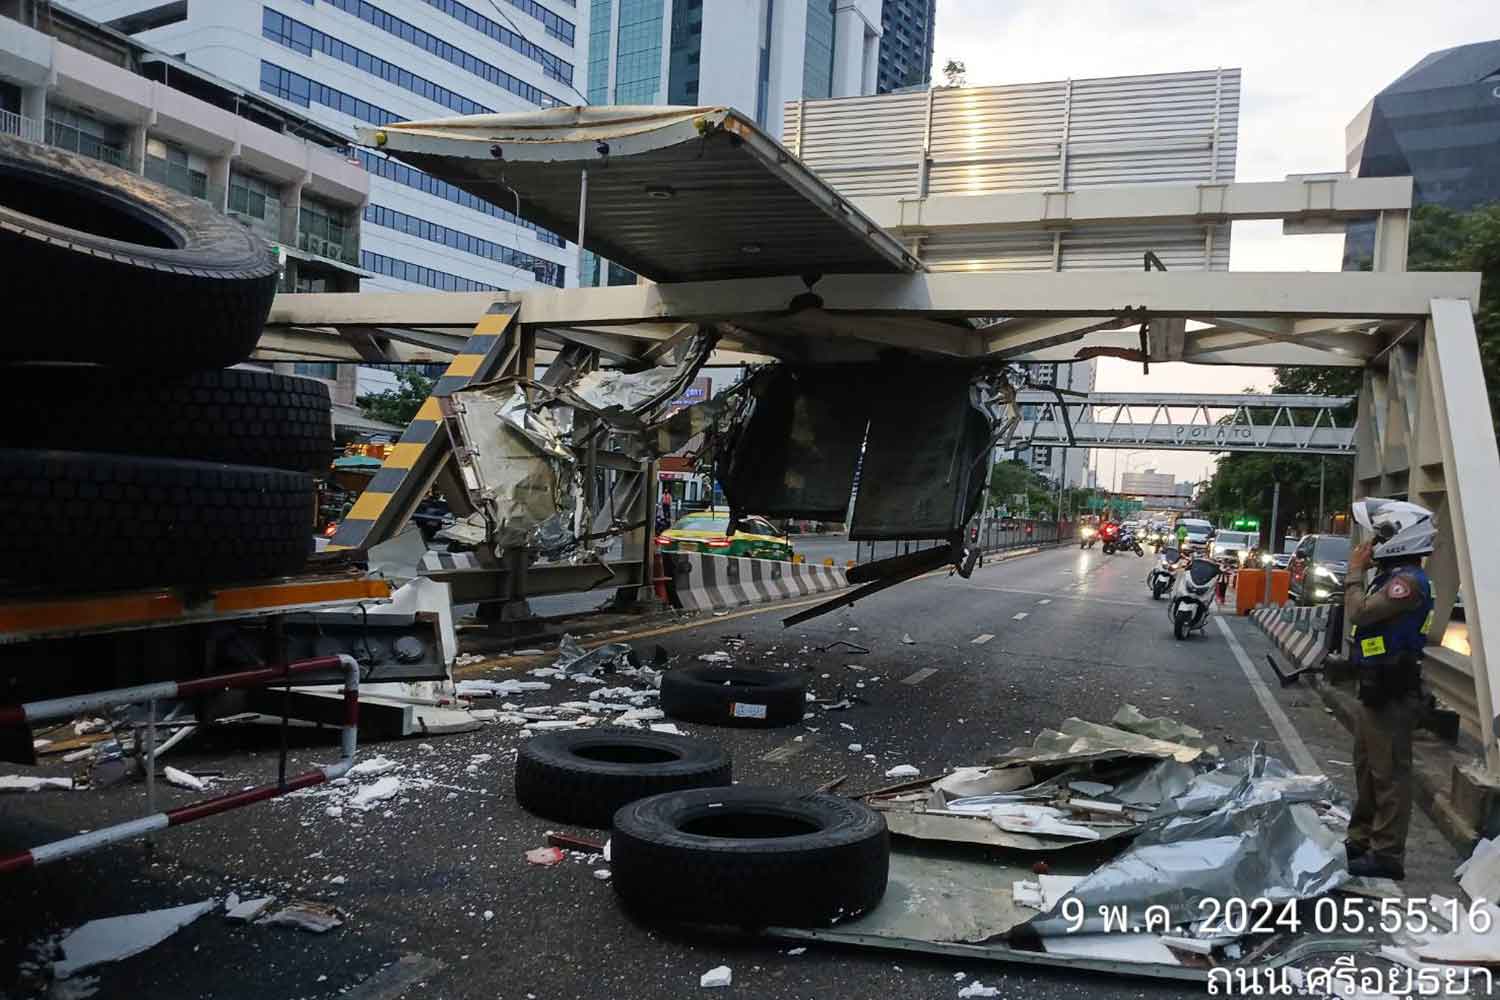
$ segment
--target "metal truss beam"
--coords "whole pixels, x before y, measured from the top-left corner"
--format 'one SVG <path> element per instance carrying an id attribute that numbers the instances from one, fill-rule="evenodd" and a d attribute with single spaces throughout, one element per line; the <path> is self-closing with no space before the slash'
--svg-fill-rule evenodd
<path id="1" fill-rule="evenodd" d="M 990 232 L 1039 228 L 1058 229 L 1074 224 L 1184 223 L 1215 224 L 1233 220 L 1282 219 L 1303 226 L 1328 226 L 1385 212 L 1406 214 L 1411 206 L 1413 182 L 1410 177 L 1357 178 L 1341 177 L 1298 178 L 1269 182 L 1138 185 L 1057 191 L 972 195 L 885 196 L 853 199 L 854 204 L 878 223 L 903 238 L 940 232 Z"/>
<path id="2" fill-rule="evenodd" d="M 1355 449 L 1355 428 L 1339 426 L 1340 415 L 1354 400 L 1350 398 L 1309 395 L 1092 393 L 1085 397 L 1065 397 L 1060 404 L 1055 395 L 1044 390 L 1026 390 L 1016 394 L 1024 414 L 1009 449 L 1019 446 L 1074 446 L 1088 448 L 1152 448 L 1165 450 L 1290 452 L 1308 454 L 1351 455 Z"/>

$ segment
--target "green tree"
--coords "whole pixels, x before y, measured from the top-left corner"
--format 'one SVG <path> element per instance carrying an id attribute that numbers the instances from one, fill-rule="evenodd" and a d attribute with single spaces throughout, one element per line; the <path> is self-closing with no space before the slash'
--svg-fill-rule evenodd
<path id="1" fill-rule="evenodd" d="M 378 393 L 367 394 L 356 398 L 363 415 L 372 419 L 404 427 L 412 420 L 423 403 L 427 399 L 436 380 L 415 369 L 406 369 L 397 373 L 398 388 Z"/>

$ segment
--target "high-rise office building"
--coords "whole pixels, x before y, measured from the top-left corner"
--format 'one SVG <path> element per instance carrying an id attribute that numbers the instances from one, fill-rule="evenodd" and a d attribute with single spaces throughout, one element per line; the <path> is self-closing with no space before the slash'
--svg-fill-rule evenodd
<path id="1" fill-rule="evenodd" d="M 1414 205 L 1436 204 L 1460 211 L 1500 199 L 1500 43 L 1500 39 L 1454 47 L 1428 54 L 1373 98 L 1346 128 L 1346 160 L 1350 174 L 1361 177 L 1410 176 L 1414 179 Z M 1351 223 L 1347 228 L 1344 265 L 1345 270 L 1370 269 L 1373 265 L 1375 222 Z"/>
<path id="2" fill-rule="evenodd" d="M 591 104 L 729 105 L 750 116 L 770 135 L 780 138 L 784 102 L 800 98 L 861 95 L 875 93 L 880 33 L 881 0 L 580 0 L 589 4 L 587 93 Z"/>
<path id="3" fill-rule="evenodd" d="M 883 31 L 880 43 L 877 90 L 884 93 L 911 87 L 925 87 L 930 84 L 934 52 L 934 37 L 937 0 L 884 0 L 881 17 Z"/>
<path id="4" fill-rule="evenodd" d="M 639 105 L 730 106 L 749 116 L 768 134 L 781 138 L 785 102 L 799 99 L 866 95 L 875 93 L 880 38 L 881 0 L 579 0 L 588 4 L 587 93 L 589 104 Z M 584 254 L 582 285 L 634 283 L 634 274 L 591 255 Z"/>
<path id="5" fill-rule="evenodd" d="M 435 0 L 224 0 L 165 3 L 161 0 L 54 0 L 187 62 L 300 111 L 327 128 L 353 139 L 355 125 L 491 112 L 516 112 L 580 103 L 586 73 L 580 57 L 588 37 L 576 4 L 586 0 Z M 372 151 L 355 148 L 348 154 L 369 172 L 369 200 L 353 211 L 305 196 L 295 206 L 278 199 L 284 187 L 244 161 L 238 174 L 254 208 L 270 205 L 299 217 L 302 253 L 343 257 L 357 232 L 358 253 L 350 262 L 365 271 L 364 289 L 473 291 L 577 283 L 564 238 L 518 219 L 510 207 L 487 203 L 453 186 Z"/>
<path id="6" fill-rule="evenodd" d="M 1121 495 L 1154 498 L 1175 497 L 1180 495 L 1175 477 L 1171 474 L 1159 473 L 1153 468 L 1140 472 L 1127 471 L 1122 473 L 1119 491 Z"/>

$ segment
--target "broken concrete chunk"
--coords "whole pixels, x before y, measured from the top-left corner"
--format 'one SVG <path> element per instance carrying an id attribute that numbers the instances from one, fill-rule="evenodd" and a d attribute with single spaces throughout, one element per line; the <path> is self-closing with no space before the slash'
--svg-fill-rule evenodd
<path id="1" fill-rule="evenodd" d="M 706 972 L 700 977 L 700 988 L 717 988 L 730 986 L 732 982 L 732 972 L 729 967 L 720 965 Z"/>
<path id="2" fill-rule="evenodd" d="M 63 938 L 60 945 L 64 958 L 53 964 L 53 975 L 59 979 L 64 979 L 98 965 L 127 958 L 150 949 L 217 906 L 217 900 L 209 899 L 198 903 L 89 921 Z"/>
<path id="3" fill-rule="evenodd" d="M 399 778 L 392 776 L 382 778 L 371 784 L 360 787 L 350 801 L 351 807 L 364 811 L 374 808 L 376 804 L 391 799 L 399 793 L 401 786 L 401 782 Z"/>
<path id="4" fill-rule="evenodd" d="M 242 901 L 236 900 L 233 906 L 226 905 L 225 919 L 232 922 L 250 922 L 262 915 L 275 901 L 275 896 L 266 896 Z"/>
<path id="5" fill-rule="evenodd" d="M 461 680 L 455 686 L 455 695 L 459 697 L 489 697 L 513 695 L 528 691 L 550 690 L 551 684 L 540 681 L 523 681 L 508 679 L 504 681 L 476 680 Z"/>
<path id="6" fill-rule="evenodd" d="M 914 766 L 902 764 L 889 769 L 885 773 L 886 778 L 915 778 L 920 775 L 920 771 Z"/>
<path id="7" fill-rule="evenodd" d="M 986 986 L 980 981 L 976 980 L 960 990 L 958 996 L 967 1000 L 971 998 L 993 998 L 999 995 L 999 988 Z"/>
<path id="8" fill-rule="evenodd" d="M 285 926 L 303 930 L 313 933 L 324 933 L 343 924 L 343 914 L 334 906 L 313 901 L 293 901 L 275 913 L 261 919 L 258 923 L 267 926 Z"/>

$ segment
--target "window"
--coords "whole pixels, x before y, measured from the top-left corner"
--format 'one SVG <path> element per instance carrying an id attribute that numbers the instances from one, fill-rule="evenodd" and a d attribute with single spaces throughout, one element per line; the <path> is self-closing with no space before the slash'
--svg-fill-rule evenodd
<path id="1" fill-rule="evenodd" d="M 246 215 L 258 219 L 266 219 L 268 212 L 268 203 L 274 206 L 272 211 L 279 207 L 279 197 L 278 188 L 260 178 L 234 170 L 229 177 L 228 208 L 230 212 Z"/>
<path id="2" fill-rule="evenodd" d="M 481 199 L 462 189 L 384 156 L 365 149 L 355 149 L 354 153 L 368 172 L 470 209 L 533 231 L 542 242 L 558 247 L 565 247 L 565 240 L 560 236 L 516 216 L 512 212 Z"/>
<path id="3" fill-rule="evenodd" d="M 381 206 L 371 204 L 366 206 L 363 218 L 372 224 L 400 231 L 502 264 L 531 272 L 539 282 L 563 288 L 566 270 L 565 266 L 515 249 L 507 246 Z"/>
<path id="4" fill-rule="evenodd" d="M 292 372 L 296 375 L 328 380 L 337 380 L 337 363 L 294 362 Z"/>
<path id="5" fill-rule="evenodd" d="M 435 269 L 415 264 L 368 251 L 361 251 L 360 264 L 365 269 L 400 280 L 446 291 L 499 291 L 498 287 Z"/>
<path id="6" fill-rule="evenodd" d="M 352 247 L 345 247 L 346 228 L 344 212 L 341 208 L 324 203 L 304 195 L 298 221 L 298 244 L 301 249 L 335 260 L 343 259 L 346 255 L 352 257 Z"/>
<path id="7" fill-rule="evenodd" d="M 465 115 L 487 113 L 492 109 L 389 62 L 300 23 L 266 7 L 263 11 L 263 36 L 307 56 L 315 50 L 383 79 L 433 102 Z M 553 107 L 563 103 L 538 88 L 496 68 L 490 67 L 494 74 L 492 82 L 521 98 L 542 107 Z M 353 107 L 365 103 L 347 95 L 338 94 Z M 358 112 L 339 107 L 354 116 L 370 121 Z M 410 32 L 399 33 L 403 37 L 418 44 Z M 264 70 L 261 85 L 266 86 Z M 406 24 L 392 19 L 392 24 Z M 389 119 L 372 124 L 385 124 Z"/>
<path id="8" fill-rule="evenodd" d="M 325 0 L 329 4 L 485 79 L 502 86 L 501 78 L 510 76 L 497 68 L 431 34 L 392 15 L 364 0 Z M 573 76 L 573 65 L 532 43 L 521 34 L 453 0 L 424 0 L 431 6 L 541 65 L 546 76 L 571 84 Z M 569 23 L 565 43 L 572 45 L 573 26 Z"/>

